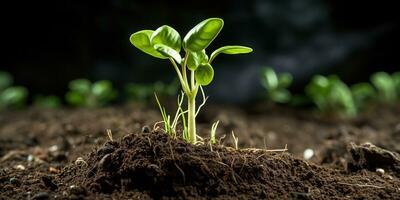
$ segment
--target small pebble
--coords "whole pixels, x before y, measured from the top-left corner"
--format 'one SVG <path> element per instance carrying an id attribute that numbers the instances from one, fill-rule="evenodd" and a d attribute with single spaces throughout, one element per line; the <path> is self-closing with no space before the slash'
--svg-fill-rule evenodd
<path id="1" fill-rule="evenodd" d="M 44 192 L 40 192 L 36 194 L 31 198 L 34 200 L 46 200 L 50 198 L 48 197 L 50 197 L 48 193 Z"/>
<path id="2" fill-rule="evenodd" d="M 86 195 L 86 191 L 85 188 L 75 185 L 71 185 L 69 188 L 70 194 L 72 194 L 80 196 L 80 195 L 84 196 Z"/>
<path id="3" fill-rule="evenodd" d="M 57 145 L 54 145 L 50 147 L 47 149 L 51 152 L 59 151 L 57 150 L 59 149 Z"/>
<path id="4" fill-rule="evenodd" d="M 142 129 L 142 133 L 150 133 L 151 131 L 150 127 L 148 126 L 143 126 Z"/>
<path id="5" fill-rule="evenodd" d="M 52 173 L 60 173 L 60 170 L 56 168 L 52 167 L 49 167 L 49 172 Z"/>
<path id="6" fill-rule="evenodd" d="M 26 169 L 25 166 L 24 166 L 20 164 L 13 167 L 18 170 L 25 170 Z"/>
<path id="7" fill-rule="evenodd" d="M 384 169 L 380 168 L 377 168 L 376 171 L 379 175 L 383 176 L 385 172 Z"/>
<path id="8" fill-rule="evenodd" d="M 309 148 L 305 150 L 303 154 L 303 158 L 306 160 L 307 160 L 311 159 L 314 155 L 314 151 L 311 149 Z"/>

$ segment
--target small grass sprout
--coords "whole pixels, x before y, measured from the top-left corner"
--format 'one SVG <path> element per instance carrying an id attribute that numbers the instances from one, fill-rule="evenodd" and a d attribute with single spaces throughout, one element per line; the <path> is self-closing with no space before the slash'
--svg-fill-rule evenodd
<path id="1" fill-rule="evenodd" d="M 0 71 L 0 110 L 2 110 L 10 108 L 19 108 L 25 105 L 28 95 L 28 91 L 25 87 L 19 86 L 12 86 L 14 82 L 13 77 L 7 72 Z"/>
<path id="2" fill-rule="evenodd" d="M 113 87 L 111 82 L 107 80 L 103 80 L 99 81 L 93 83 L 86 79 L 77 79 L 70 82 L 68 86 L 69 86 L 70 91 L 68 91 L 65 97 L 67 103 L 73 106 L 93 108 L 103 106 L 107 104 L 112 100 L 116 98 L 117 92 Z"/>
<path id="3" fill-rule="evenodd" d="M 143 30 L 133 33 L 130 38 L 130 42 L 138 49 L 151 56 L 161 59 L 165 59 L 170 61 L 178 77 L 182 89 L 187 101 L 187 110 L 180 109 L 180 116 L 185 122 L 185 126 L 183 132 L 184 137 L 187 137 L 187 141 L 193 144 L 197 142 L 196 125 L 196 113 L 198 113 L 196 106 L 196 97 L 199 90 L 202 86 L 206 86 L 210 84 L 214 77 L 214 70 L 212 64 L 216 57 L 221 54 L 240 54 L 253 52 L 251 48 L 243 46 L 226 46 L 216 49 L 209 57 L 206 52 L 206 49 L 218 35 L 222 29 L 224 24 L 223 20 L 219 18 L 210 18 L 201 22 L 189 31 L 183 39 L 175 29 L 167 25 L 163 25 L 155 30 Z M 168 115 L 164 113 L 163 120 L 168 120 Z"/>
<path id="4" fill-rule="evenodd" d="M 287 73 L 281 73 L 277 74 L 272 68 L 266 67 L 268 68 L 264 68 L 262 73 L 261 82 L 262 86 L 267 90 L 267 94 L 268 98 L 269 99 L 273 102 L 278 103 L 287 103 L 291 100 L 291 96 L 292 96 L 290 92 L 287 88 L 292 84 L 293 78 L 291 74 Z"/>
<path id="5" fill-rule="evenodd" d="M 213 123 L 211 128 L 210 135 L 210 143 L 212 144 L 216 144 L 216 131 L 219 124 L 219 119 L 217 122 Z"/>

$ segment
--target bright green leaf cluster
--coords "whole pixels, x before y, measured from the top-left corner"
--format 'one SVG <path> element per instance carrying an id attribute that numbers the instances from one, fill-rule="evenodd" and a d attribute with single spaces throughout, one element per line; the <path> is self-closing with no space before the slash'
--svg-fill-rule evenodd
<path id="1" fill-rule="evenodd" d="M 70 91 L 67 92 L 65 98 L 68 103 L 73 106 L 88 107 L 92 108 L 106 105 L 108 103 L 112 100 L 116 98 L 117 91 L 113 87 L 111 82 L 107 80 L 103 80 L 99 81 L 93 83 L 86 79 L 77 79 L 69 82 L 69 87 Z"/>
<path id="2" fill-rule="evenodd" d="M 2 110 L 8 108 L 19 108 L 25 105 L 28 94 L 28 90 L 24 87 L 20 86 L 12 86 L 13 82 L 13 78 L 10 74 L 6 72 L 0 71 L 0 110 Z"/>
<path id="3" fill-rule="evenodd" d="M 169 59 L 175 70 L 188 101 L 188 111 L 182 110 L 181 116 L 184 116 L 187 111 L 187 115 L 188 130 L 182 131 L 188 134 L 189 142 L 195 143 L 197 138 L 196 129 L 195 116 L 198 110 L 196 110 L 195 99 L 198 91 L 201 86 L 205 86 L 211 83 L 214 77 L 214 71 L 212 63 L 216 56 L 220 54 L 240 54 L 253 52 L 251 48 L 242 46 L 226 46 L 219 48 L 212 53 L 210 58 L 207 54 L 205 50 L 218 35 L 224 26 L 224 21 L 219 18 L 210 18 L 201 22 L 189 31 L 182 40 L 178 32 L 170 26 L 164 25 L 154 30 L 144 30 L 133 33 L 130 38 L 130 42 L 137 48 L 147 54 L 160 59 Z"/>
<path id="4" fill-rule="evenodd" d="M 267 91 L 268 98 L 272 101 L 278 103 L 288 103 L 291 99 L 292 95 L 288 89 L 292 83 L 293 79 L 292 75 L 288 73 L 282 73 L 278 74 L 271 68 L 268 67 L 263 69 L 261 79 L 261 83 L 262 85 Z"/>

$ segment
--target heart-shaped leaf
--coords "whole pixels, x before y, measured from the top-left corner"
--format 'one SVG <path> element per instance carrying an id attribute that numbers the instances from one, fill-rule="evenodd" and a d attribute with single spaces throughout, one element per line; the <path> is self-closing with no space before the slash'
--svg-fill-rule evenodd
<path id="1" fill-rule="evenodd" d="M 244 46 L 239 46 L 235 45 L 233 46 L 227 46 L 221 47 L 216 50 L 211 54 L 211 58 L 210 61 L 214 60 L 216 56 L 222 53 L 225 54 L 243 54 L 252 52 L 253 50 L 252 48 Z"/>
<path id="2" fill-rule="evenodd" d="M 162 44 L 157 44 L 153 46 L 155 47 L 154 48 L 160 53 L 164 56 L 172 58 L 179 64 L 180 64 L 182 59 L 179 53 L 170 47 L 167 46 Z"/>
<path id="3" fill-rule="evenodd" d="M 151 37 L 154 31 L 150 30 L 143 30 L 135 33 L 130 36 L 130 41 L 135 47 L 148 54 L 154 57 L 163 59 L 167 59 L 169 57 L 164 56 L 154 49 L 153 46 L 150 41 L 150 37 Z"/>
<path id="4" fill-rule="evenodd" d="M 179 34 L 176 30 L 171 27 L 167 25 L 164 25 L 155 30 L 151 36 L 150 40 L 152 45 L 161 44 L 165 45 L 173 49 L 179 53 L 181 48 L 181 38 Z"/>
<path id="5" fill-rule="evenodd" d="M 200 64 L 195 71 L 195 79 L 198 84 L 204 86 L 210 84 L 213 79 L 214 75 L 214 71 L 212 67 L 209 63 L 204 63 L 206 64 Z"/>
<path id="6" fill-rule="evenodd" d="M 222 29 L 224 24 L 223 20 L 219 18 L 210 18 L 201 22 L 189 31 L 184 38 L 183 45 L 184 48 L 190 51 L 194 51 L 195 52 L 200 51 L 204 49 L 209 46 L 209 45 L 216 37 Z"/>
<path id="7" fill-rule="evenodd" d="M 189 51 L 188 54 L 189 54 L 188 58 L 187 65 L 190 70 L 196 70 L 196 69 L 200 64 L 204 63 L 208 63 L 208 57 L 205 51 L 206 50 L 204 50 L 197 52 L 193 52 Z"/>

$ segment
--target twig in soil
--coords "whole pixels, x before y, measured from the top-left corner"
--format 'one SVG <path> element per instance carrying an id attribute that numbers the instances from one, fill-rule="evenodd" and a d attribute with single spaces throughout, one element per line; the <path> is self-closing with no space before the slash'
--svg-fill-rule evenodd
<path id="1" fill-rule="evenodd" d="M 238 136 L 237 138 L 232 130 L 232 135 L 234 142 L 236 151 L 237 149 L 238 151 Z"/>
<path id="2" fill-rule="evenodd" d="M 109 129 L 107 129 L 107 134 L 110 141 L 113 142 L 113 135 L 111 130 Z"/>
<path id="3" fill-rule="evenodd" d="M 364 184 L 359 184 L 355 183 L 357 184 L 348 183 L 338 182 L 338 184 L 351 186 L 366 187 L 371 187 L 379 189 L 384 189 L 385 187 L 378 186 L 374 185 Z"/>
<path id="4" fill-rule="evenodd" d="M 287 145 L 287 143 L 283 149 L 263 149 L 253 148 L 249 148 L 241 149 L 241 151 L 257 152 L 284 152 L 288 151 Z"/>

